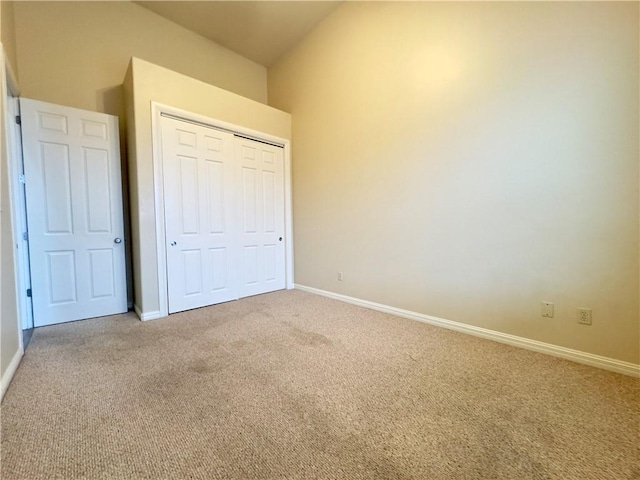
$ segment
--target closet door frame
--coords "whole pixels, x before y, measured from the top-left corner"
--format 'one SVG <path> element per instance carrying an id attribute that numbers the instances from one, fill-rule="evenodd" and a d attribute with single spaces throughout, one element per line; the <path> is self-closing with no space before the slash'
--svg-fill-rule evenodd
<path id="1" fill-rule="evenodd" d="M 294 289 L 293 261 L 292 186 L 290 144 L 289 140 L 223 121 L 155 102 L 152 102 L 152 135 L 155 208 L 156 242 L 158 277 L 158 294 L 160 310 L 157 318 L 168 316 L 168 286 L 166 252 L 166 241 L 164 201 L 164 183 L 162 159 L 162 145 L 161 116 L 164 114 L 184 120 L 209 126 L 283 147 L 284 167 L 285 259 L 286 289 Z"/>

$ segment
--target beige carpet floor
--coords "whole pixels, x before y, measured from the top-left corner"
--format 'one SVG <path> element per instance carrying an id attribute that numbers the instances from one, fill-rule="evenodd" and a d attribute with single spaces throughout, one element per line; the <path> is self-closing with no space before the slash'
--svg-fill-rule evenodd
<path id="1" fill-rule="evenodd" d="M 104 478 L 123 479 L 578 479 L 640 479 L 640 383 L 636 379 L 356 307 L 298 291 L 284 291 L 175 315 L 143 324 L 132 313 L 37 329 L 2 405 L 2 479 Z"/>

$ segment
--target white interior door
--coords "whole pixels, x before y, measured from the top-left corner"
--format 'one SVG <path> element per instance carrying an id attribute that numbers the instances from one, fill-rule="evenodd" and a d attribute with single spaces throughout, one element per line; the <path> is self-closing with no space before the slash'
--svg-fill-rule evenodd
<path id="1" fill-rule="evenodd" d="M 21 111 L 31 274 L 34 323 L 35 327 L 82 319 L 126 312 L 127 308 L 121 171 L 117 117 L 21 98 Z"/>
<path id="2" fill-rule="evenodd" d="M 238 298 L 235 271 L 235 251 L 233 197 L 234 180 L 233 159 L 233 134 L 169 118 L 161 117 L 161 123 L 167 264 L 169 313 L 220 303 Z"/>
<path id="3" fill-rule="evenodd" d="M 237 205 L 240 231 L 238 236 L 239 258 L 239 298 L 279 290 L 285 288 L 285 256 L 284 239 L 285 223 L 284 200 L 284 157 L 282 148 L 236 136 Z"/>
<path id="4" fill-rule="evenodd" d="M 282 289 L 286 287 L 285 260 L 285 241 L 284 157 L 283 148 L 240 137 L 225 131 L 161 115 L 160 120 L 167 273 L 168 311 L 172 313 Z"/>

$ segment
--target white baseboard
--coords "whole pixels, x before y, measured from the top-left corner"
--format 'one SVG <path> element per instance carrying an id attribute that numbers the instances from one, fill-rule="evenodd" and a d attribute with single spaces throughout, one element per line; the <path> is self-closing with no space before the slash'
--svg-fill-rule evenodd
<path id="1" fill-rule="evenodd" d="M 22 358 L 24 351 L 21 345 L 16 352 L 9 365 L 2 377 L 0 381 L 0 401 L 2 400 L 19 365 Z M 22 331 L 20 331 L 20 335 L 22 335 Z"/>
<path id="2" fill-rule="evenodd" d="M 161 316 L 160 311 L 155 311 L 143 313 L 137 304 L 134 303 L 133 307 L 135 312 L 140 319 L 142 321 L 146 321 L 153 320 L 157 319 L 162 317 Z"/>
<path id="3" fill-rule="evenodd" d="M 294 288 L 304 291 L 352 304 L 373 310 L 406 318 L 495 341 L 506 344 L 565 359 L 579 363 L 635 377 L 640 377 L 640 365 L 588 353 L 500 332 L 406 310 L 401 309 L 319 289 L 302 285 L 296 284 Z"/>

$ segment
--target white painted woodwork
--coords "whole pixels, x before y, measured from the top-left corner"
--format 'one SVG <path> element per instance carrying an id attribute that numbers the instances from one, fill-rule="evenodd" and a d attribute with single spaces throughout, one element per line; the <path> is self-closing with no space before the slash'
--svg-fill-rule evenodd
<path id="1" fill-rule="evenodd" d="M 18 290 L 18 311 L 22 330 L 33 328 L 33 309 L 31 299 L 27 295 L 28 290 L 31 289 L 31 282 L 29 266 L 29 245 L 25 234 L 28 230 L 27 222 L 25 190 L 24 185 L 21 180 L 24 176 L 24 169 L 22 147 L 22 134 L 20 125 L 15 121 L 15 117 L 19 115 L 19 99 L 17 93 L 12 93 L 8 90 L 6 101 L 6 119 L 7 133 L 6 138 L 9 157 L 10 192 L 11 204 L 13 208 L 14 228 L 14 240 L 17 246 L 16 269 L 16 283 Z"/>
<path id="2" fill-rule="evenodd" d="M 238 198 L 237 204 L 239 224 L 238 246 L 240 250 L 239 261 L 239 298 L 284 289 L 286 285 L 284 233 L 285 229 L 284 194 L 284 161 L 282 148 L 242 138 L 236 137 L 236 162 Z"/>
<path id="3" fill-rule="evenodd" d="M 231 133 L 167 117 L 160 117 L 167 277 L 168 312 L 173 313 L 286 288 L 284 169 L 283 149 L 235 136 Z"/>
<path id="4" fill-rule="evenodd" d="M 220 303 L 238 298 L 236 285 L 233 192 L 234 179 L 233 158 L 234 138 L 232 134 L 164 117 L 161 121 L 167 266 L 169 313 Z"/>
<path id="5" fill-rule="evenodd" d="M 126 312 L 127 308 L 121 171 L 117 117 L 22 98 L 21 107 L 27 211 L 32 281 L 34 325 L 39 326 Z"/>
<path id="6" fill-rule="evenodd" d="M 635 377 L 640 379 L 640 365 L 613 358 L 593 354 L 548 343 L 538 341 L 497 331 L 425 314 L 369 301 L 303 285 L 297 284 L 296 289 L 323 296 L 376 311 L 425 323 L 436 326 L 521 348 L 595 367 Z"/>

